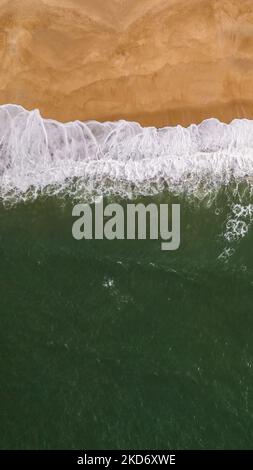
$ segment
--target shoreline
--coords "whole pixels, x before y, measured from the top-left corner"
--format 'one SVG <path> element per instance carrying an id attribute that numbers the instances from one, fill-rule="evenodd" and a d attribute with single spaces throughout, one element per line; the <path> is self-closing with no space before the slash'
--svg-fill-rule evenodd
<path id="1" fill-rule="evenodd" d="M 41 104 L 41 106 L 28 106 L 22 102 L 0 102 L 0 108 L 4 106 L 15 106 L 24 108 L 24 111 L 32 112 L 38 110 L 42 119 L 64 124 L 80 121 L 84 123 L 90 121 L 95 121 L 99 123 L 111 122 L 115 123 L 122 120 L 138 124 L 144 127 L 154 127 L 158 129 L 166 127 L 175 127 L 178 125 L 187 128 L 192 125 L 199 125 L 204 121 L 210 119 L 216 119 L 225 124 L 229 124 L 236 119 L 242 119 L 253 120 L 253 103 L 246 102 L 230 102 L 221 104 L 217 103 L 206 107 L 181 107 L 164 109 L 164 110 L 149 112 L 123 113 L 91 114 L 74 107 L 73 112 L 67 112 L 63 105 L 60 110 L 46 107 Z"/>

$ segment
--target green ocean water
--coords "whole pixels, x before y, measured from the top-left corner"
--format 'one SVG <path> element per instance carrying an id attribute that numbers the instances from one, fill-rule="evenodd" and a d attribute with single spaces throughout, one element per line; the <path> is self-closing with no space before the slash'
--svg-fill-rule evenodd
<path id="1" fill-rule="evenodd" d="M 72 238 L 72 201 L 50 198 L 24 203 L 11 208 L 0 207 L 0 415 L 0 449 L 251 449 L 253 444 L 253 230 L 247 216 L 242 217 L 248 230 L 245 236 L 227 240 L 225 235 L 228 220 L 235 220 L 230 208 L 239 202 L 222 191 L 212 204 L 194 202 L 171 195 L 141 199 L 142 202 L 176 202 L 181 204 L 181 247 L 175 252 L 162 252 L 159 241 L 117 240 L 77 241 Z M 247 208 L 250 202 L 238 201 Z"/>

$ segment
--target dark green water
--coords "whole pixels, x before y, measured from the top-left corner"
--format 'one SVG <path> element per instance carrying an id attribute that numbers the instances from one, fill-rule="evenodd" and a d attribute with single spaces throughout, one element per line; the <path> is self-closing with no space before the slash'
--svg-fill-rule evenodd
<path id="1" fill-rule="evenodd" d="M 244 238 L 229 244 L 222 235 L 231 206 L 222 194 L 216 206 L 197 205 L 181 200 L 181 247 L 176 253 L 161 252 L 159 241 L 75 241 L 72 237 L 72 204 L 49 199 L 0 210 L 0 337 L 1 341 L 0 370 L 0 448 L 5 449 L 38 449 L 187 448 L 249 449 L 253 447 L 253 233 L 252 227 Z M 226 247 L 231 245 L 236 251 L 226 260 L 217 259 Z"/>

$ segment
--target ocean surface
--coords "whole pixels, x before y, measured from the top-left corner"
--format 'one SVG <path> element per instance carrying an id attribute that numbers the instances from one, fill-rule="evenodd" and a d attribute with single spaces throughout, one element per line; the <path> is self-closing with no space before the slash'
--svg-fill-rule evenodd
<path id="1" fill-rule="evenodd" d="M 143 129 L 139 124 L 122 121 L 115 123 L 78 122 L 63 124 L 41 118 L 38 111 L 29 112 L 17 105 L 0 106 L 0 371 L 0 449 L 251 449 L 253 440 L 253 205 L 252 188 L 253 166 L 253 121 L 235 120 L 228 126 L 214 119 L 186 128 Z M 72 209 L 75 202 L 92 202 L 97 195 L 103 195 L 107 202 L 117 201 L 125 207 L 128 202 L 179 203 L 181 207 L 181 246 L 174 252 L 162 252 L 160 240 L 74 240 L 72 236 Z"/>

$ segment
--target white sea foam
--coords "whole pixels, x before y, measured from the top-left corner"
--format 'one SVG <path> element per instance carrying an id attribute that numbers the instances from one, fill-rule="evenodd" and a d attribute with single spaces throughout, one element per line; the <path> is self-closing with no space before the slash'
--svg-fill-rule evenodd
<path id="1" fill-rule="evenodd" d="M 194 124 L 186 128 L 179 126 L 158 129 L 154 127 L 144 128 L 137 123 L 124 121 L 99 123 L 95 121 L 62 123 L 42 118 L 38 110 L 27 111 L 23 107 L 9 104 L 0 106 L 0 196 L 2 200 L 35 198 L 42 192 L 49 194 L 62 194 L 66 192 L 79 199 L 85 194 L 100 193 L 113 193 L 130 196 L 134 194 L 152 194 L 167 189 L 178 192 L 196 193 L 201 192 L 205 194 L 233 181 L 247 180 L 250 185 L 253 175 L 253 121 L 237 118 L 227 125 L 215 119 L 204 120 L 199 126 Z"/>

